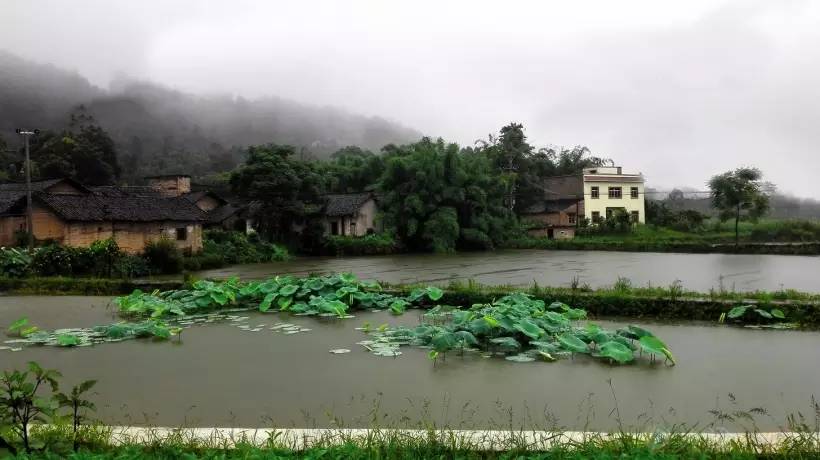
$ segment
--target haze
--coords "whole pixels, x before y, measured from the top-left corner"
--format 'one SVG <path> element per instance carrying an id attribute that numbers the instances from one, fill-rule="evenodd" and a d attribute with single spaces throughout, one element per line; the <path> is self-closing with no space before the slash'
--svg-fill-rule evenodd
<path id="1" fill-rule="evenodd" d="M 820 198 L 813 175 L 820 167 L 820 128 L 820 3 L 807 1 L 571 2 L 378 1 L 344 2 L 58 1 L 4 1 L 0 18 L 0 47 L 26 58 L 75 70 L 101 87 L 123 74 L 195 93 L 225 93 L 252 97 L 275 95 L 311 104 L 337 106 L 356 113 L 382 116 L 431 135 L 469 145 L 511 121 L 522 122 L 533 145 L 588 145 L 595 154 L 612 157 L 629 171 L 642 171 L 654 187 L 687 186 L 702 190 L 710 175 L 743 165 L 759 166 L 780 191 Z"/>

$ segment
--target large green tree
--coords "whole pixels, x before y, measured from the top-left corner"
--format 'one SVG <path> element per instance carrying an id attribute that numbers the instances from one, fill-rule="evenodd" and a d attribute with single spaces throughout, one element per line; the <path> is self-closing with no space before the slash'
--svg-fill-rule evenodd
<path id="1" fill-rule="evenodd" d="M 384 157 L 354 146 L 348 146 L 337 151 L 333 154 L 328 162 L 320 162 L 330 179 L 329 190 L 335 193 L 347 193 L 364 191 L 375 187 L 384 171 Z"/>
<path id="2" fill-rule="evenodd" d="M 69 177 L 87 185 L 104 185 L 113 184 L 119 176 L 121 171 L 114 142 L 106 131 L 95 123 L 92 118 L 80 111 L 72 116 L 69 128 L 59 132 L 47 131 L 38 136 L 32 137 L 31 148 L 32 173 L 35 179 L 43 179 L 63 177 Z"/>
<path id="3" fill-rule="evenodd" d="M 719 211 L 719 218 L 724 221 L 734 218 L 735 244 L 739 244 L 739 222 L 744 219 L 755 221 L 766 213 L 769 208 L 769 200 L 765 190 L 770 185 L 762 181 L 762 172 L 755 168 L 739 168 L 734 170 L 712 177 L 708 184 L 711 192 L 712 206 Z"/>
<path id="4" fill-rule="evenodd" d="M 542 182 L 544 178 L 560 175 L 575 174 L 579 173 L 585 168 L 601 166 L 612 164 L 612 160 L 592 155 L 590 150 L 582 145 L 571 148 L 557 147 L 549 147 L 536 150 L 527 140 L 523 125 L 519 123 L 511 123 L 501 128 L 498 136 L 489 135 L 487 140 L 476 141 L 476 149 L 488 156 L 507 185 L 507 193 L 514 198 L 514 208 L 518 213 L 544 198 L 545 192 Z"/>
<path id="5" fill-rule="evenodd" d="M 386 168 L 378 187 L 382 195 L 381 206 L 386 226 L 394 230 L 398 238 L 411 250 L 432 250 L 438 252 L 449 252 L 457 248 L 490 247 L 504 238 L 512 226 L 512 216 L 504 207 L 505 184 L 494 167 L 491 159 L 481 152 L 460 149 L 458 145 L 424 137 L 420 142 L 390 149 L 386 161 Z"/>
<path id="6" fill-rule="evenodd" d="M 317 206 L 320 202 L 320 196 L 324 191 L 326 181 L 314 163 L 297 159 L 295 149 L 291 146 L 270 144 L 266 145 L 249 147 L 247 162 L 231 174 L 230 183 L 233 191 L 246 200 L 258 202 L 260 208 L 256 214 L 260 230 L 265 235 L 276 240 L 286 240 L 293 236 L 294 224 L 302 222 L 310 215 L 317 211 Z"/>

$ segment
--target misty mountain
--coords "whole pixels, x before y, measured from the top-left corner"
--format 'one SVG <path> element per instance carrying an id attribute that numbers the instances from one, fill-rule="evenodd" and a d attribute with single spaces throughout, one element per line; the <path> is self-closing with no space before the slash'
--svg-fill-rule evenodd
<path id="1" fill-rule="evenodd" d="M 155 83 L 123 78 L 112 82 L 109 89 L 97 88 L 81 75 L 51 65 L 36 63 L 0 50 L 0 133 L 12 146 L 15 127 L 34 127 L 44 130 L 59 130 L 66 127 L 72 113 L 82 112 L 93 117 L 115 140 L 124 180 L 131 182 L 150 174 L 183 172 L 198 176 L 231 169 L 243 159 L 242 147 L 255 144 L 274 143 L 295 145 L 306 156 L 325 158 L 341 147 L 355 145 L 376 151 L 386 144 L 414 141 L 422 135 L 418 132 L 382 118 L 352 114 L 338 108 L 310 106 L 278 97 L 268 97 L 251 100 L 239 97 L 214 95 L 202 96 L 169 89 Z"/>

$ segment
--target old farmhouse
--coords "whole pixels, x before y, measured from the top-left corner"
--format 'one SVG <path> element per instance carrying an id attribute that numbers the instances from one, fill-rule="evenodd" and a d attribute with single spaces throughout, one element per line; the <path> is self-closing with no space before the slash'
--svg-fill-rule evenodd
<path id="1" fill-rule="evenodd" d="M 331 235 L 364 236 L 377 230 L 375 221 L 377 210 L 375 195 L 369 192 L 362 193 L 338 194 L 326 195 L 323 216 L 323 224 L 325 228 L 325 233 Z"/>
<path id="2" fill-rule="evenodd" d="M 175 241 L 180 250 L 197 253 L 202 247 L 202 227 L 208 220 L 208 214 L 186 195 L 190 192 L 190 178 L 186 176 L 163 176 L 148 179 L 149 186 L 117 186 L 87 187 L 69 179 L 57 179 L 32 183 L 32 232 L 37 241 L 51 240 L 65 245 L 84 247 L 97 240 L 114 238 L 123 250 L 133 253 L 142 252 L 147 242 L 165 237 Z M 26 189 L 24 184 L 0 184 L 0 245 L 15 244 L 18 232 L 26 232 Z"/>
<path id="3" fill-rule="evenodd" d="M 619 212 L 627 213 L 633 223 L 645 223 L 644 177 L 640 174 L 624 174 L 621 167 L 585 168 L 581 174 L 550 177 L 542 181 L 543 198 L 524 211 L 522 216 L 533 224 L 529 231 L 530 235 L 559 239 L 573 238 L 581 219 L 587 219 L 591 224 L 595 225 Z"/>

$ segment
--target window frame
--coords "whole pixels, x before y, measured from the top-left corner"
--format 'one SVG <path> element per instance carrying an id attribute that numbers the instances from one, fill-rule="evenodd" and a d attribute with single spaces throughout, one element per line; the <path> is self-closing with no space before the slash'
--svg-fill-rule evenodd
<path id="1" fill-rule="evenodd" d="M 640 194 L 639 187 L 630 187 L 630 195 L 631 199 L 638 199 Z"/>
<path id="2" fill-rule="evenodd" d="M 630 222 L 633 223 L 639 223 L 640 221 L 640 212 L 637 210 L 632 210 L 634 211 L 630 211 Z"/>
<path id="3" fill-rule="evenodd" d="M 568 221 L 569 224 L 573 225 L 577 223 L 577 217 L 576 213 L 567 213 L 567 217 Z"/>
<path id="4" fill-rule="evenodd" d="M 591 217 L 592 223 L 600 223 L 600 212 L 598 211 L 592 211 L 591 213 Z"/>
<path id="5" fill-rule="evenodd" d="M 176 227 L 175 229 L 175 233 L 176 241 L 187 241 L 188 237 L 188 231 L 187 227 Z"/>
<path id="6" fill-rule="evenodd" d="M 599 199 L 600 193 L 599 187 L 597 186 L 591 186 L 590 189 L 590 198 L 593 199 Z"/>
<path id="7" fill-rule="evenodd" d="M 623 193 L 622 194 L 623 191 L 621 186 L 610 186 L 612 187 L 608 187 L 608 198 L 611 199 L 622 199 Z M 612 192 L 616 192 L 617 190 L 617 196 L 613 196 L 616 195 Z"/>

